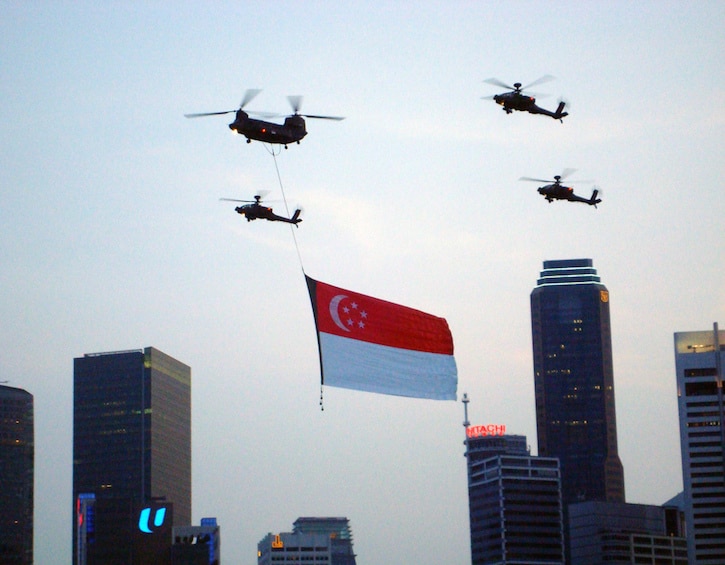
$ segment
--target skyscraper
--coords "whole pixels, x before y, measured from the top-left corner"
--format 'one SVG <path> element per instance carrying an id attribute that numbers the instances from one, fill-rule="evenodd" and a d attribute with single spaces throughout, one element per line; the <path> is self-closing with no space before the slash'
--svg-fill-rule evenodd
<path id="1" fill-rule="evenodd" d="M 615 410 L 609 301 L 609 292 L 601 282 L 591 259 L 544 261 L 544 268 L 531 295 L 532 329 L 538 447 L 539 456 L 559 457 L 561 468 L 563 500 L 565 506 L 572 502 L 594 500 L 623 502 L 625 498 L 623 470 L 618 454 Z"/>
<path id="2" fill-rule="evenodd" d="M 92 531 L 88 531 L 83 516 L 77 516 L 74 531 L 74 563 L 124 564 L 139 561 L 133 545 L 147 533 L 168 532 L 168 545 L 171 546 L 171 526 L 191 524 L 191 405 L 190 394 L 191 374 L 190 367 L 149 346 L 143 350 L 88 354 L 74 360 L 73 495 L 78 507 L 92 508 Z M 82 541 L 77 533 L 84 524 Z"/>
<path id="3" fill-rule="evenodd" d="M 725 414 L 723 392 L 723 367 L 725 363 L 725 331 L 719 331 L 716 323 L 712 331 L 702 331 L 675 333 L 674 339 L 683 476 L 685 516 L 687 527 L 688 560 L 690 564 L 712 565 L 725 563 Z"/>
<path id="4" fill-rule="evenodd" d="M 528 450 L 525 436 L 503 435 L 492 435 L 488 433 L 489 426 L 467 427 L 466 452 L 468 475 L 469 509 L 471 545 L 471 561 L 473 565 L 499 565 L 533 563 L 540 565 L 562 565 L 564 561 L 564 545 L 559 464 L 557 459 L 531 456 Z M 471 429 L 483 430 L 484 435 L 469 433 Z"/>
<path id="5" fill-rule="evenodd" d="M 8 386 L 0 385 L 0 563 L 5 564 L 29 565 L 33 563 L 34 458 L 34 422 L 33 395 L 24 390 Z"/>

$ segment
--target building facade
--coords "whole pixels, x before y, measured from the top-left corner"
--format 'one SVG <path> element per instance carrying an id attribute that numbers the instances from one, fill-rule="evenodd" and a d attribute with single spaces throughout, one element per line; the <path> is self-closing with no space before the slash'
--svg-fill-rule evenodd
<path id="1" fill-rule="evenodd" d="M 348 519 L 344 517 L 300 517 L 294 522 L 293 532 L 269 533 L 258 544 L 258 565 L 273 565 L 279 563 L 296 563 L 308 565 L 355 565 L 356 561 L 353 549 L 352 534 Z"/>
<path id="2" fill-rule="evenodd" d="M 513 565 L 517 564 L 560 565 L 564 564 L 564 547 L 560 475 L 558 459 L 530 456 L 525 436 L 489 434 L 490 426 L 479 426 L 487 433 L 475 435 L 467 433 L 465 455 L 467 460 L 471 549 L 472 565 Z"/>
<path id="3" fill-rule="evenodd" d="M 202 518 L 200 526 L 177 526 L 173 528 L 173 544 L 171 548 L 171 565 L 221 565 L 221 554 L 220 528 L 215 517 Z"/>
<path id="4" fill-rule="evenodd" d="M 544 268 L 531 295 L 532 332 L 538 450 L 539 456 L 560 458 L 563 500 L 565 506 L 573 502 L 588 500 L 625 501 L 623 466 L 618 456 L 609 303 L 609 293 L 597 274 L 591 259 L 544 261 Z"/>
<path id="5" fill-rule="evenodd" d="M 720 331 L 716 323 L 712 331 L 681 332 L 674 335 L 674 340 L 684 491 L 684 504 L 687 527 L 687 544 L 690 564 L 712 565 L 725 563 L 725 415 L 723 393 L 723 366 L 725 362 L 725 331 Z"/>
<path id="6" fill-rule="evenodd" d="M 678 508 L 616 502 L 588 501 L 569 505 L 570 565 L 614 565 L 618 564 L 667 565 L 688 565 L 683 514 Z"/>
<path id="7" fill-rule="evenodd" d="M 137 562 L 138 544 L 160 546 L 167 535 L 170 548 L 172 526 L 191 524 L 191 371 L 188 366 L 152 347 L 141 350 L 91 354 L 74 359 L 73 494 L 76 507 L 74 531 L 74 562 L 78 565 L 100 563 L 111 565 Z M 81 506 L 92 509 L 93 531 L 83 530 L 83 518 L 77 514 Z"/>
<path id="8" fill-rule="evenodd" d="M 33 395 L 24 390 L 8 386 L 0 385 L 0 563 L 11 565 L 31 565 L 33 561 L 34 472 L 34 410 Z"/>

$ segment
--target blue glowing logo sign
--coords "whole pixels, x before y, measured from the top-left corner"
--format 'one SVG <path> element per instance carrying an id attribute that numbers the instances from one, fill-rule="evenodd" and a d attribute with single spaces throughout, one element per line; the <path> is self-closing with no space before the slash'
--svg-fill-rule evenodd
<path id="1" fill-rule="evenodd" d="M 148 507 L 142 510 L 139 516 L 138 527 L 141 532 L 149 534 L 153 533 L 151 526 L 151 515 L 152 509 Z M 166 515 L 166 507 L 156 508 L 153 519 L 153 528 L 159 528 L 163 525 Z"/>

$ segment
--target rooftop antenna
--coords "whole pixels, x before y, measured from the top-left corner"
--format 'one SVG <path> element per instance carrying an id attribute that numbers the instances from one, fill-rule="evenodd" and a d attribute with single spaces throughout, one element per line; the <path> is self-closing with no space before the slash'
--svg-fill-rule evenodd
<path id="1" fill-rule="evenodd" d="M 463 425 L 466 430 L 465 438 L 463 443 L 467 452 L 464 453 L 464 457 L 468 457 L 469 444 L 468 429 L 470 425 L 468 418 L 468 407 L 469 399 L 467 393 L 463 393 L 462 402 L 464 405 L 464 420 Z"/>
<path id="2" fill-rule="evenodd" d="M 464 419 L 463 426 L 467 429 L 470 425 L 470 423 L 468 419 L 468 403 L 470 402 L 466 392 L 463 395 L 462 402 L 464 405 Z"/>

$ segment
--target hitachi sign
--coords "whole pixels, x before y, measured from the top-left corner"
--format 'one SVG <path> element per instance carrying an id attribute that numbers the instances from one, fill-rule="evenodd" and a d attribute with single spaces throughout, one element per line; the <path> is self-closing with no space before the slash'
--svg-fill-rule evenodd
<path id="1" fill-rule="evenodd" d="M 466 427 L 466 433 L 468 438 L 472 438 L 499 435 L 503 436 L 506 432 L 506 426 L 504 425 L 488 424 L 490 425 L 472 426 Z"/>

